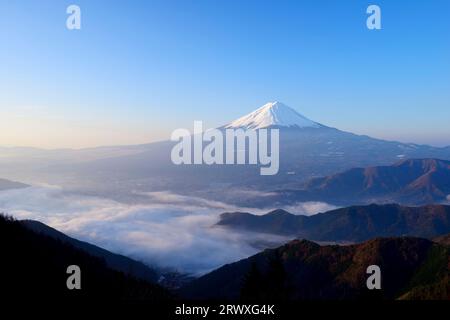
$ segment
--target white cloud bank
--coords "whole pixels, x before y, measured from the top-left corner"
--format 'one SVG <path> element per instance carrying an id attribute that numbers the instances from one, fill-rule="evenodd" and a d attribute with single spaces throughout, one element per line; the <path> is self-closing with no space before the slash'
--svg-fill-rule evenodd
<path id="1" fill-rule="evenodd" d="M 254 243 L 282 243 L 290 239 L 277 236 L 235 231 L 212 226 L 218 221 L 219 214 L 226 211 L 246 211 L 260 214 L 264 211 L 251 208 L 239 208 L 220 202 L 162 192 L 154 192 L 145 194 L 151 199 L 152 204 L 131 205 L 104 198 L 84 196 L 66 193 L 61 188 L 49 186 L 41 186 L 0 192 L 0 210 L 19 219 L 32 219 L 41 221 L 73 237 L 98 245 L 114 252 L 123 254 L 152 265 L 163 267 L 170 267 L 183 272 L 200 274 L 223 265 L 249 256 L 260 250 L 254 247 Z M 333 207 L 318 203 L 305 203 L 285 208 L 295 213 L 312 214 Z"/>
<path id="2" fill-rule="evenodd" d="M 283 207 L 285 210 L 293 214 L 300 215 L 304 215 L 309 216 L 314 215 L 318 213 L 326 212 L 338 208 L 337 206 L 331 205 L 327 203 L 321 202 L 301 202 L 303 203 L 298 203 L 296 204 Z"/>

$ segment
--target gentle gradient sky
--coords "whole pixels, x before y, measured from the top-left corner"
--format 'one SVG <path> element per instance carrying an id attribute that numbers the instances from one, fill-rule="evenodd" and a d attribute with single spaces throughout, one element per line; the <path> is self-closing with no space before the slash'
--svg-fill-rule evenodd
<path id="1" fill-rule="evenodd" d="M 377 137 L 438 145 L 450 145 L 450 0 L 394 0 L 384 1 L 336 0 L 272 1 L 256 0 L 110 1 L 0 0 L 0 145 L 13 145 L 55 148 L 139 143 L 167 139 L 174 128 L 191 127 L 194 120 L 204 120 L 208 126 L 220 125 L 249 112 L 268 101 L 279 100 L 318 122 L 345 130 Z M 369 31 L 366 27 L 366 9 L 369 4 L 378 4 L 382 10 L 382 31 Z M 66 7 L 71 4 L 80 5 L 82 12 L 82 31 L 66 30 Z"/>

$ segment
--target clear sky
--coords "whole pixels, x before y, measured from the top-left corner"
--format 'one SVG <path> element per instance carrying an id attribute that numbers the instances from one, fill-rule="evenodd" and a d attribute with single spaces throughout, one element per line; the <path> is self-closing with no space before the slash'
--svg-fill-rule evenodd
<path id="1" fill-rule="evenodd" d="M 437 145 L 450 145 L 450 0 L 371 0 L 314 0 L 276 1 L 254 0 L 112 1 L 0 0 L 0 145 L 12 145 L 46 147 L 78 147 L 150 142 L 169 138 L 172 130 L 179 127 L 192 128 L 193 120 L 203 120 L 209 126 L 218 126 L 245 114 L 269 101 L 280 100 L 313 120 L 345 130 L 377 137 Z M 366 10 L 369 4 L 378 4 L 382 11 L 382 31 L 369 31 L 366 26 Z M 66 7 L 71 4 L 80 5 L 82 30 L 66 30 Z"/>

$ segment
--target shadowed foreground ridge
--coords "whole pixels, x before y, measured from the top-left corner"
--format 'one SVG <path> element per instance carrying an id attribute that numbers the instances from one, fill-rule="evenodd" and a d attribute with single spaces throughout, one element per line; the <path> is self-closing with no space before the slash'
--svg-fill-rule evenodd
<path id="1" fill-rule="evenodd" d="M 269 249 L 246 259 L 222 267 L 196 280 L 181 289 L 181 293 L 186 297 L 198 299 L 215 298 L 259 300 L 316 299 L 450 299 L 450 272 L 449 268 L 450 248 L 425 239 L 404 237 L 406 238 L 379 238 L 359 244 L 347 246 L 322 246 L 306 240 L 295 240 L 276 249 Z M 367 275 L 366 270 L 368 266 L 374 264 L 380 266 L 382 274 L 382 290 L 368 290 L 366 286 Z"/>
<path id="2" fill-rule="evenodd" d="M 46 224 L 33 220 L 21 220 L 20 223 L 34 232 L 57 240 L 63 243 L 66 243 L 78 249 L 83 251 L 91 256 L 96 257 L 104 261 L 107 267 L 117 271 L 125 273 L 127 275 L 153 283 L 157 282 L 158 276 L 157 270 L 147 266 L 142 263 L 121 255 L 110 252 L 104 249 L 86 242 L 72 238 L 61 232 L 46 225 Z"/>
<path id="3" fill-rule="evenodd" d="M 84 251 L 57 239 L 34 232 L 26 227 L 22 223 L 11 218 L 0 215 L 0 248 L 2 259 L 0 266 L 0 292 L 10 300 L 25 301 L 32 301 L 48 299 L 103 300 L 141 300 L 156 301 L 170 298 L 170 294 L 158 285 L 142 280 L 137 279 L 120 272 L 108 268 L 104 260 L 90 255 Z M 67 277 L 66 270 L 69 265 L 78 265 L 81 269 L 81 290 L 68 290 L 66 286 Z"/>

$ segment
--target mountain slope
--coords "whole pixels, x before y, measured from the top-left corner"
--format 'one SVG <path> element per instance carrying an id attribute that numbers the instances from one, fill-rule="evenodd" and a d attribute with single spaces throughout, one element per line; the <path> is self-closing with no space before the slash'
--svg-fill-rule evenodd
<path id="1" fill-rule="evenodd" d="M 56 301 L 68 299 L 72 302 L 90 300 L 98 302 L 104 300 L 108 301 L 132 299 L 154 301 L 169 299 L 171 295 L 158 285 L 126 275 L 108 268 L 103 260 L 93 256 L 86 252 L 67 243 L 31 230 L 19 222 L 0 215 L 0 250 L 2 257 L 2 262 L 0 266 L 0 293 L 10 301 Z M 66 272 L 69 265 L 78 265 L 81 270 L 81 290 L 67 290 L 66 281 L 69 276 Z"/>
<path id="2" fill-rule="evenodd" d="M 107 266 L 108 267 L 114 270 L 122 272 L 128 275 L 154 283 L 157 282 L 157 272 L 149 267 L 140 262 L 138 262 L 122 255 L 116 254 L 99 247 L 83 241 L 72 238 L 59 231 L 48 226 L 40 222 L 32 220 L 21 220 L 20 223 L 29 229 L 35 232 L 52 238 L 74 247 L 85 252 L 94 257 L 104 260 Z"/>
<path id="3" fill-rule="evenodd" d="M 355 206 L 333 210 L 325 213 L 321 213 L 311 216 L 293 215 L 283 210 L 276 210 L 265 215 L 259 216 L 246 213 L 225 213 L 220 216 L 220 220 L 217 225 L 247 230 L 257 232 L 286 235 L 317 241 L 348 242 L 355 242 L 364 241 L 376 237 L 404 236 L 403 235 L 431 238 L 450 233 L 450 206 L 434 205 L 419 207 L 405 207 L 393 204 L 383 205 Z"/>
<path id="4" fill-rule="evenodd" d="M 407 298 L 450 299 L 450 288 L 442 285 L 450 274 L 448 262 L 450 255 L 450 249 L 425 239 L 411 238 L 388 238 L 371 240 L 360 244 L 347 246 L 321 246 L 315 243 L 303 240 L 296 240 L 276 249 L 268 249 L 249 258 L 222 267 L 196 280 L 181 289 L 181 294 L 188 298 L 199 299 L 228 299 L 245 298 L 250 300 L 323 299 L 384 299 Z M 369 265 L 377 265 L 381 268 L 382 290 L 368 290 L 366 286 L 367 275 L 366 270 Z M 427 285 L 429 290 L 425 292 L 417 291 Z M 432 292 L 431 297 L 425 294 Z M 418 292 L 413 297 L 412 292 Z"/>

